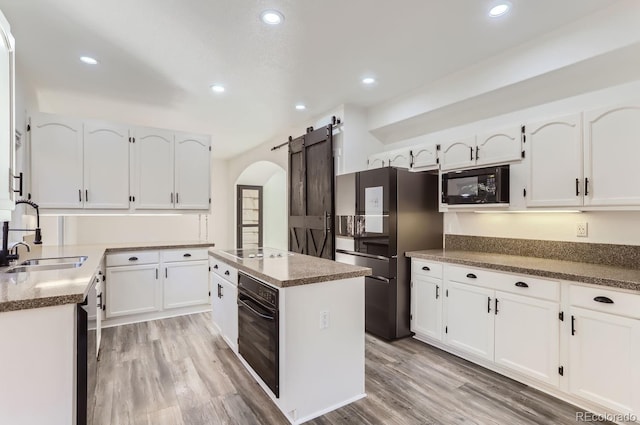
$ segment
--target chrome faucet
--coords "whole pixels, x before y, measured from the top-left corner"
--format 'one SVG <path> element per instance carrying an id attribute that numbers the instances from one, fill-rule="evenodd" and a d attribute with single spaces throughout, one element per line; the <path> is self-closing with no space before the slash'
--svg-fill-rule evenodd
<path id="1" fill-rule="evenodd" d="M 20 241 L 13 244 L 10 250 L 14 255 L 18 256 L 18 250 L 19 246 L 23 246 L 26 247 L 28 253 L 29 252 L 31 251 L 31 247 L 25 242 Z"/>
<path id="2" fill-rule="evenodd" d="M 14 253 L 10 252 L 8 244 L 8 237 L 9 231 L 35 231 L 35 237 L 34 244 L 42 244 L 42 239 L 39 221 L 39 206 L 35 203 L 29 200 L 19 200 L 14 203 L 17 204 L 26 204 L 32 207 L 36 210 L 37 222 L 35 229 L 9 229 L 9 222 L 7 221 L 3 222 L 2 237 L 2 249 L 0 252 L 0 267 L 9 265 L 11 261 L 19 259 L 19 256 L 16 248 Z M 15 245 L 11 247 L 15 249 Z"/>

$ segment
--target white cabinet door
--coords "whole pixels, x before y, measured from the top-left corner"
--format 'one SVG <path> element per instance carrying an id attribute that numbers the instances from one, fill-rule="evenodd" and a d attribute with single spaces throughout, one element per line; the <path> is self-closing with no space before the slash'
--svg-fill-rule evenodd
<path id="1" fill-rule="evenodd" d="M 495 164 L 520 160 L 522 155 L 521 132 L 521 127 L 515 127 L 510 129 L 478 135 L 477 138 L 477 148 L 475 152 L 476 165 L 482 165 Z"/>
<path id="2" fill-rule="evenodd" d="M 533 207 L 577 206 L 582 205 L 583 181 L 582 127 L 581 114 L 576 114 L 526 125 L 526 139 L 525 146 L 530 175 L 528 185 L 526 189 L 526 206 Z"/>
<path id="3" fill-rule="evenodd" d="M 179 209 L 193 209 L 208 210 L 210 205 L 209 201 L 211 197 L 210 184 L 211 175 L 210 172 L 210 141 L 208 137 L 176 133 L 175 146 L 175 207 Z"/>
<path id="4" fill-rule="evenodd" d="M 386 152 L 388 160 L 388 165 L 393 167 L 404 168 L 408 169 L 411 165 L 411 148 L 406 148 L 404 149 L 390 151 Z"/>
<path id="5" fill-rule="evenodd" d="M 83 125 L 80 120 L 47 114 L 38 113 L 31 116 L 31 159 L 32 181 L 32 199 L 42 208 L 82 208 L 84 196 L 83 191 Z"/>
<path id="6" fill-rule="evenodd" d="M 367 162 L 367 169 L 372 169 L 381 168 L 389 165 L 388 163 L 388 159 L 385 153 L 380 153 L 382 154 L 377 154 L 369 156 Z"/>
<path id="7" fill-rule="evenodd" d="M 559 331 L 560 325 L 558 303 L 502 292 L 496 292 L 495 296 L 497 300 L 497 311 L 495 319 L 495 362 L 529 376 L 554 386 L 559 385 Z"/>
<path id="8" fill-rule="evenodd" d="M 224 280 L 214 272 L 209 273 L 211 285 L 212 321 L 222 335 L 224 326 L 223 321 L 225 314 L 223 300 L 221 295 L 224 287 Z"/>
<path id="9" fill-rule="evenodd" d="M 129 131 L 127 127 L 96 121 L 85 121 L 84 126 L 84 207 L 99 209 L 129 209 L 129 175 L 130 171 L 129 154 L 130 149 L 129 136 Z"/>
<path id="10" fill-rule="evenodd" d="M 440 166 L 442 170 L 447 170 L 468 167 L 475 164 L 475 152 L 476 142 L 475 137 L 470 137 L 472 138 L 461 139 L 441 144 L 441 157 Z"/>
<path id="11" fill-rule="evenodd" d="M 640 205 L 640 172 L 638 168 L 638 158 L 640 158 L 640 106 L 624 106 L 616 108 L 602 109 L 585 113 L 584 123 L 585 127 L 584 153 L 585 179 L 585 205 L 601 206 L 612 205 L 626 206 L 631 205 Z"/>
<path id="12" fill-rule="evenodd" d="M 14 181 L 12 177 L 15 173 L 15 158 L 14 153 L 15 121 L 14 59 L 15 53 L 14 49 L 15 45 L 8 23 L 0 11 L 0 215 L 3 221 L 9 219 L 10 212 L 14 207 L 14 196 L 13 187 Z"/>
<path id="13" fill-rule="evenodd" d="M 417 170 L 432 170 L 438 168 L 438 144 L 434 142 L 434 143 L 427 144 L 414 147 L 411 152 L 413 159 L 413 163 L 411 168 Z"/>
<path id="14" fill-rule="evenodd" d="M 201 260 L 199 261 L 189 261 L 164 264 L 164 280 L 163 284 L 164 294 L 163 306 L 165 309 L 198 305 L 208 304 L 209 300 L 208 267 L 208 260 Z"/>
<path id="15" fill-rule="evenodd" d="M 574 333 L 570 338 L 570 356 L 569 379 L 570 391 L 574 394 L 619 412 L 640 414 L 640 366 L 638 362 L 640 355 L 640 321 L 623 317 L 584 309 L 572 306 L 570 310 Z"/>
<path id="16" fill-rule="evenodd" d="M 440 340 L 442 339 L 442 299 L 443 289 L 441 280 L 424 277 L 414 277 L 412 281 L 411 296 L 411 330 L 417 334 Z"/>
<path id="17" fill-rule="evenodd" d="M 223 336 L 230 347 L 234 352 L 237 352 L 238 330 L 238 317 L 237 294 L 237 287 L 226 280 L 222 280 L 221 282 L 223 286 L 221 292 L 222 298 L 224 319 Z"/>
<path id="18" fill-rule="evenodd" d="M 452 346 L 489 360 L 494 360 L 494 302 L 493 295 L 495 291 L 455 282 L 447 282 L 446 293 L 446 329 L 445 340 Z"/>
<path id="19" fill-rule="evenodd" d="M 133 195 L 135 199 L 135 209 L 172 209 L 174 205 L 174 133 L 165 130 L 142 128 L 135 128 L 134 133 L 134 146 L 135 158 L 134 177 L 135 181 Z"/>
<path id="20" fill-rule="evenodd" d="M 159 278 L 159 269 L 157 264 L 147 264 L 149 265 L 129 266 L 107 268 L 106 293 L 106 312 L 108 318 L 156 311 L 160 310 L 162 306 L 160 281 Z"/>

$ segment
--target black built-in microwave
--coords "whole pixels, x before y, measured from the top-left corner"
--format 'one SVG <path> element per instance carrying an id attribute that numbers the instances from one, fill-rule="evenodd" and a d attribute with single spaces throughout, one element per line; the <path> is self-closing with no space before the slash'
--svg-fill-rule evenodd
<path id="1" fill-rule="evenodd" d="M 442 174 L 442 203 L 450 205 L 485 204 L 508 204 L 510 187 L 509 184 L 509 165 L 498 166 L 458 171 L 453 171 Z"/>

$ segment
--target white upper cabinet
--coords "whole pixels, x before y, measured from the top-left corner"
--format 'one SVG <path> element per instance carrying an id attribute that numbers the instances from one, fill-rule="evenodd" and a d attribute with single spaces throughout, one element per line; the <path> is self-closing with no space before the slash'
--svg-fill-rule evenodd
<path id="1" fill-rule="evenodd" d="M 640 106 L 622 106 L 585 112 L 584 125 L 584 170 L 585 174 L 584 193 L 584 205 L 589 206 L 627 206 L 640 205 L 640 172 L 638 166 L 638 158 L 640 158 Z"/>
<path id="2" fill-rule="evenodd" d="M 441 144 L 441 149 L 440 158 L 441 156 L 440 166 L 442 170 L 446 170 L 469 167 L 475 164 L 475 151 L 476 141 L 475 137 L 469 137 L 471 138 L 460 139 L 444 143 Z"/>
<path id="3" fill-rule="evenodd" d="M 478 135 L 476 140 L 475 159 L 477 165 L 483 165 L 496 164 L 517 161 L 521 159 L 522 153 L 522 138 L 521 127 L 513 127 L 508 129 L 504 129 L 500 131 L 482 134 Z"/>
<path id="4" fill-rule="evenodd" d="M 134 165 L 134 186 L 133 195 L 136 199 L 135 204 L 136 209 L 172 209 L 175 203 L 174 182 L 174 133 L 167 130 L 144 128 L 136 128 L 134 134 L 134 148 L 135 154 Z"/>
<path id="5" fill-rule="evenodd" d="M 413 147 L 411 151 L 413 161 L 412 164 L 411 169 L 418 170 L 433 170 L 438 168 L 438 144 L 434 142 L 432 143 Z"/>
<path id="6" fill-rule="evenodd" d="M 526 190 L 526 204 L 530 207 L 582 206 L 583 178 L 582 137 L 582 123 L 581 114 L 571 115 L 533 123 L 526 125 L 526 137 L 525 148 L 529 169 L 529 178 Z"/>
<path id="7" fill-rule="evenodd" d="M 367 164 L 367 169 L 372 169 L 381 168 L 387 166 L 388 166 L 388 162 L 386 153 L 382 153 L 380 154 L 375 154 L 368 157 Z"/>
<path id="8" fill-rule="evenodd" d="M 179 209 L 208 209 L 211 195 L 210 190 L 210 141 L 208 137 L 176 133 L 175 138 L 175 207 Z"/>
<path id="9" fill-rule="evenodd" d="M 107 209 L 129 209 L 129 173 L 130 169 L 129 160 L 129 127 L 94 121 L 87 121 L 84 125 L 84 208 Z"/>
<path id="10" fill-rule="evenodd" d="M 0 11 L 0 216 L 8 221 L 10 212 L 14 208 L 13 176 L 15 172 L 14 161 L 15 116 L 14 111 L 15 107 L 14 90 L 14 40 L 10 32 L 10 26 Z"/>
<path id="11" fill-rule="evenodd" d="M 31 159 L 32 181 L 32 199 L 42 208 L 82 208 L 84 196 L 83 189 L 83 125 L 81 120 L 53 115 L 39 113 L 31 116 Z"/>
<path id="12" fill-rule="evenodd" d="M 403 149 L 396 150 L 385 152 L 387 153 L 388 163 L 389 166 L 403 168 L 410 168 L 411 162 L 411 148 L 405 148 Z"/>

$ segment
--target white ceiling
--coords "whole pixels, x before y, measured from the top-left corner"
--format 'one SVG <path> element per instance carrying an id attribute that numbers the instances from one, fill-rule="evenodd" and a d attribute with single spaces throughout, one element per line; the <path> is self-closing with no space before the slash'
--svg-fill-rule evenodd
<path id="1" fill-rule="evenodd" d="M 393 2 L 377 0 L 84 0 L 0 0 L 0 8 L 10 22 L 17 42 L 18 69 L 36 91 L 68 92 L 140 105 L 160 106 L 199 124 L 197 130 L 211 133 L 219 156 L 232 156 L 268 140 L 294 126 L 302 128 L 312 124 L 312 118 L 342 103 L 370 106 L 408 92 L 534 38 L 616 2 L 611 0 L 512 0 L 512 13 L 499 19 L 491 19 L 486 15 L 494 0 L 404 0 Z M 285 15 L 284 25 L 269 28 L 258 20 L 260 11 L 275 7 Z M 101 63 L 94 69 L 78 61 L 80 55 L 96 56 Z M 374 87 L 363 87 L 359 80 L 366 75 L 374 75 L 379 81 Z M 209 85 L 222 82 L 228 90 L 222 96 L 211 93 Z M 302 112 L 293 109 L 296 102 L 304 102 L 309 108 Z M 87 110 L 88 117 L 97 115 Z M 136 124 L 136 116 L 128 120 Z"/>

